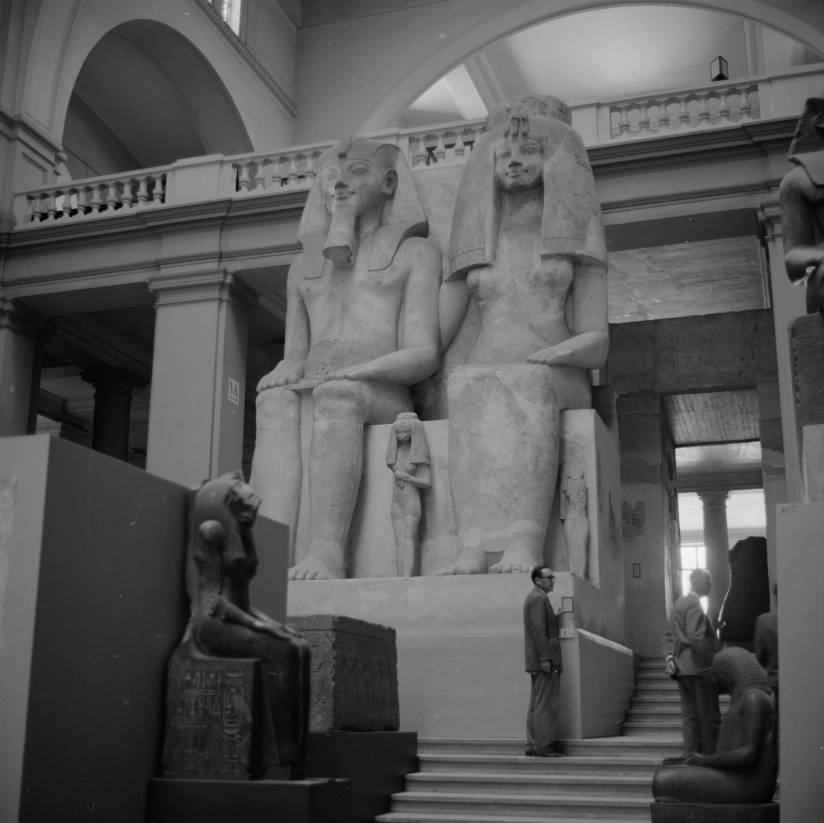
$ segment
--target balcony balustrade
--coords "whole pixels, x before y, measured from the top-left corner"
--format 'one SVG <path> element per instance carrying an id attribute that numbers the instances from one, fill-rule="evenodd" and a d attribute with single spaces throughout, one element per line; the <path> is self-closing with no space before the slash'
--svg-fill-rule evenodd
<path id="1" fill-rule="evenodd" d="M 270 152 L 186 159 L 169 166 L 50 185 L 17 194 L 14 201 L 18 230 L 73 220 L 86 220 L 145 209 L 204 200 L 204 178 L 214 179 L 215 185 L 210 190 L 218 197 L 242 198 L 307 189 L 316 175 L 319 156 L 333 144 L 329 141 Z M 824 71 L 821 64 L 798 68 L 783 75 L 718 83 L 698 89 L 687 89 L 602 101 L 590 101 L 571 106 L 573 123 L 589 149 L 623 141 L 668 137 L 673 139 L 689 133 L 733 127 L 763 119 L 797 117 L 807 97 L 819 95 Z M 399 145 L 414 172 L 432 166 L 464 164 L 484 129 L 483 120 L 454 122 L 416 129 L 387 130 L 364 136 Z"/>

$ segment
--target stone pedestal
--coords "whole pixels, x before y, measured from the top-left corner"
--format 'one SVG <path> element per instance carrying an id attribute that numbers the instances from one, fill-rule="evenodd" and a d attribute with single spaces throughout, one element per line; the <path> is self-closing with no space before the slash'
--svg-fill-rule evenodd
<path id="1" fill-rule="evenodd" d="M 353 731 L 397 731 L 399 724 L 396 638 L 396 630 L 361 620 L 335 615 L 290 616 L 290 624 L 305 637 L 312 651 L 312 692 L 310 722 L 310 732 Z"/>
<path id="2" fill-rule="evenodd" d="M 779 676 L 779 717 L 780 799 L 783 819 L 787 821 L 818 820 L 824 807 L 824 751 L 821 731 L 824 727 L 824 658 L 820 652 L 824 647 L 824 600 L 821 596 L 821 582 L 824 578 L 824 501 L 804 504 L 782 504 L 777 507 L 778 623 L 780 663 Z"/>
<path id="3" fill-rule="evenodd" d="M 352 823 L 352 789 L 350 780 L 312 779 L 297 781 L 277 781 L 263 780 L 240 783 L 229 781 L 207 780 L 154 779 L 149 782 L 146 821 L 150 823 L 225 823 L 230 820 L 246 823 Z"/>
<path id="4" fill-rule="evenodd" d="M 260 756 L 256 731 L 259 721 L 258 661 L 254 659 L 194 658 L 179 647 L 171 657 L 167 682 L 167 705 L 164 731 L 163 776 L 173 778 L 202 778 L 247 780 L 260 773 Z"/>
<path id="5" fill-rule="evenodd" d="M 394 628 L 397 634 L 400 729 L 428 737 L 523 739 L 530 681 L 524 670 L 523 602 L 532 585 L 528 575 L 502 575 L 498 574 L 324 581 L 290 581 L 288 590 L 289 622 L 296 625 L 299 616 L 314 614 L 320 605 L 337 615 L 372 620 Z M 590 632 L 569 627 L 561 640 L 564 666 L 561 689 L 560 735 L 566 739 L 618 735 L 634 685 L 633 656 L 629 649 Z M 578 626 L 592 624 L 586 610 L 591 586 L 568 572 L 559 572 L 551 599 L 555 609 L 572 602 Z"/>
<path id="6" fill-rule="evenodd" d="M 707 804 L 667 803 L 655 802 L 650 805 L 651 815 L 651 823 L 779 823 L 779 807 L 778 803 L 754 804 Z"/>

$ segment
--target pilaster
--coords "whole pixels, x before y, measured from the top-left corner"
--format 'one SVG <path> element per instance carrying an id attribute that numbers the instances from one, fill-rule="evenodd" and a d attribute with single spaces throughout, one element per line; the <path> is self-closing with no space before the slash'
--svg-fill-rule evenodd
<path id="1" fill-rule="evenodd" d="M 132 395 L 136 380 L 127 372 L 119 368 L 103 367 L 84 375 L 85 379 L 93 384 L 95 389 L 92 436 L 92 446 L 94 450 L 123 461 L 128 461 Z"/>
<path id="2" fill-rule="evenodd" d="M 795 319 L 805 314 L 804 289 L 792 284 L 787 276 L 784 260 L 784 249 L 780 209 L 778 202 L 774 200 L 763 204 L 759 210 L 759 219 L 763 228 L 768 260 L 774 322 L 776 354 L 784 455 L 787 501 L 798 501 L 802 500 L 803 488 L 799 442 L 796 420 L 789 335 L 790 326 Z"/>
<path id="3" fill-rule="evenodd" d="M 673 598 L 673 582 L 679 565 L 675 556 L 678 544 L 677 495 L 674 486 L 675 463 L 673 445 L 667 428 L 660 395 L 656 393 L 641 393 L 618 398 L 619 441 L 621 446 L 622 530 L 622 550 L 625 566 L 627 629 L 633 651 L 643 655 L 659 655 L 668 626 L 668 611 Z"/>
<path id="4" fill-rule="evenodd" d="M 40 316 L 16 302 L 0 296 L 0 436 L 10 436 L 30 433 L 33 429 L 36 412 L 36 396 L 39 386 L 40 359 L 38 355 L 37 334 L 41 321 Z"/>
<path id="5" fill-rule="evenodd" d="M 247 311 L 253 300 L 253 293 L 223 268 L 151 279 L 149 287 L 156 295 L 156 319 L 146 469 L 155 474 L 192 487 L 206 478 L 241 467 L 243 435 L 247 333 Z"/>

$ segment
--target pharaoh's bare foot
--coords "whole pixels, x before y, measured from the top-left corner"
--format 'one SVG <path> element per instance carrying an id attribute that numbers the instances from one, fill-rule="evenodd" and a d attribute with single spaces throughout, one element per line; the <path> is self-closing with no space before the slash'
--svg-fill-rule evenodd
<path id="1" fill-rule="evenodd" d="M 504 551 L 500 561 L 491 566 L 489 570 L 490 574 L 507 573 L 529 573 L 534 566 L 539 562 L 528 549 L 518 548 Z"/>
<path id="2" fill-rule="evenodd" d="M 288 579 L 293 580 L 314 580 L 341 579 L 343 576 L 342 571 L 338 573 L 330 568 L 324 561 L 318 558 L 308 556 L 288 570 Z"/>
<path id="3" fill-rule="evenodd" d="M 481 550 L 464 549 L 460 553 L 455 563 L 441 569 L 435 572 L 436 575 L 482 574 L 487 572 L 486 554 Z"/>

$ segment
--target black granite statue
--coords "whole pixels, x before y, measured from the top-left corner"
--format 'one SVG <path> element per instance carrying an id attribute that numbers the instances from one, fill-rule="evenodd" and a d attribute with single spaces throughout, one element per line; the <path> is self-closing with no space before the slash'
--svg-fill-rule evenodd
<path id="1" fill-rule="evenodd" d="M 681 763 L 666 765 L 656 771 L 653 782 L 653 796 L 662 803 L 713 804 L 762 804 L 771 802 L 775 791 L 777 775 L 777 755 L 774 702 L 764 672 L 753 655 L 741 647 L 729 647 L 718 653 L 713 660 L 713 673 L 719 693 L 730 693 L 731 703 L 721 722 L 715 755 L 689 754 Z"/>
<path id="2" fill-rule="evenodd" d="M 728 553 L 730 569 L 730 585 L 720 609 L 718 621 L 719 637 L 722 641 L 744 644 L 752 650 L 755 622 L 758 615 L 770 609 L 770 598 L 766 538 L 751 536 L 735 543 Z"/>
<path id="3" fill-rule="evenodd" d="M 249 583 L 255 574 L 258 562 L 251 531 L 260 501 L 239 471 L 206 481 L 196 493 L 191 511 L 186 580 L 191 603 L 191 617 L 182 641 L 170 663 L 164 769 L 166 775 L 274 777 L 301 776 L 292 770 L 305 760 L 309 720 L 310 652 L 308 644 L 296 631 L 258 611 L 249 603 Z"/>

